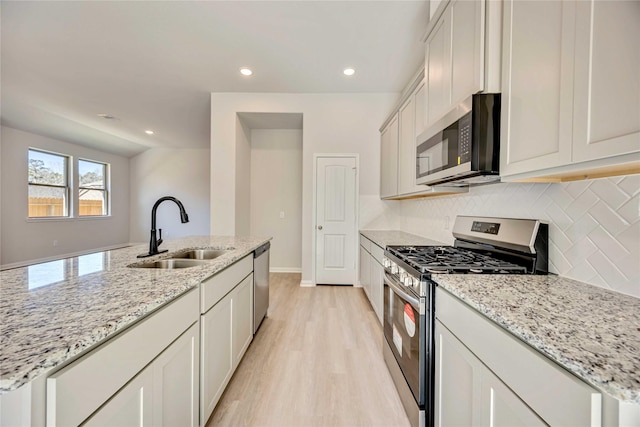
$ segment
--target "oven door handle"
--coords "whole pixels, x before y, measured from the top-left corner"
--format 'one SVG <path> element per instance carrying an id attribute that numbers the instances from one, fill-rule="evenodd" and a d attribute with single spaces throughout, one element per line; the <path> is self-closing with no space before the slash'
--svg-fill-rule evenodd
<path id="1" fill-rule="evenodd" d="M 423 314 L 423 310 L 422 310 L 420 305 L 420 301 L 416 298 L 407 293 L 401 288 L 396 279 L 391 276 L 385 272 L 385 278 L 384 276 L 385 281 L 390 288 L 402 298 L 406 301 L 417 311 L 421 314 Z"/>

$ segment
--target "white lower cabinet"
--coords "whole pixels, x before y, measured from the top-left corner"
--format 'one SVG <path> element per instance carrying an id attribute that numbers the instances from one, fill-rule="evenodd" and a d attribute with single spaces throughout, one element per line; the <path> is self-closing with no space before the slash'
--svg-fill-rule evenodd
<path id="1" fill-rule="evenodd" d="M 202 299 L 208 302 L 202 306 L 200 338 L 201 342 L 200 415 L 201 425 L 205 425 L 215 408 L 220 398 L 253 338 L 253 256 L 249 255 L 231 267 L 203 282 L 201 287 L 203 295 L 209 296 Z"/>
<path id="2" fill-rule="evenodd" d="M 374 244 L 373 243 L 372 248 L 370 267 L 371 286 L 370 299 L 373 308 L 381 324 L 383 323 L 383 306 L 384 268 L 382 264 L 382 259 L 383 249 Z M 379 255 L 375 252 L 379 252 Z"/>
<path id="3" fill-rule="evenodd" d="M 224 389 L 232 374 L 233 364 L 231 350 L 232 300 L 228 298 L 221 301 L 204 315 L 201 319 L 201 340 L 202 354 L 201 385 L 201 417 L 204 424 L 213 411 Z"/>
<path id="4" fill-rule="evenodd" d="M 118 426 L 122 427 L 135 426 L 189 426 L 194 427 L 198 425 L 198 391 L 197 387 L 198 375 L 198 351 L 199 325 L 195 324 L 180 337 L 122 389 L 88 419 L 84 425 L 89 426 Z"/>
<path id="5" fill-rule="evenodd" d="M 544 422 L 512 391 L 497 377 L 441 323 L 436 321 L 436 369 L 435 426 L 477 426 L 482 425 L 494 427 L 529 426 L 545 426 Z"/>
<path id="6" fill-rule="evenodd" d="M 117 426 L 123 427 L 146 426 L 153 426 L 152 414 L 153 378 L 153 373 L 152 369 L 146 369 L 139 374 L 128 384 L 107 402 L 102 408 L 97 411 L 83 425 L 88 427 Z"/>
<path id="7" fill-rule="evenodd" d="M 540 354 L 438 286 L 436 291 L 435 364 L 435 425 L 440 427 L 461 425 L 516 426 L 562 425 L 583 426 L 598 426 L 603 424 L 603 398 L 600 392 Z"/>
<path id="8" fill-rule="evenodd" d="M 199 325 L 195 324 L 158 357 L 152 364 L 153 374 L 153 426 L 176 426 L 195 427 L 199 425 L 199 331 Z"/>
<path id="9" fill-rule="evenodd" d="M 198 330 L 198 292 L 194 289 L 134 326 L 106 342 L 50 376 L 46 379 L 46 425 L 51 426 L 79 425 L 90 420 L 95 425 L 118 425 L 115 421 L 120 419 L 125 426 L 125 420 L 131 418 L 138 426 L 150 419 L 154 425 L 164 425 L 161 421 L 164 417 L 189 421 L 180 425 L 195 425 L 194 413 L 197 409 L 196 393 L 192 385 L 197 383 L 199 366 L 197 362 Z M 171 393 L 181 393 L 185 391 L 187 396 L 174 401 Z M 149 412 L 152 407 L 167 405 L 166 411 Z M 172 384 L 176 377 L 181 379 L 178 383 Z"/>
<path id="10" fill-rule="evenodd" d="M 369 240 L 361 234 L 360 239 L 360 282 L 365 292 L 378 319 L 382 324 L 383 306 L 383 287 L 384 269 L 382 263 L 382 258 L 385 250 Z"/>
<path id="11" fill-rule="evenodd" d="M 370 268 L 371 260 L 371 256 L 367 251 L 364 246 L 360 246 L 359 251 L 360 254 L 359 259 L 359 278 L 360 284 L 365 292 L 366 296 L 370 299 L 371 279 Z M 363 237 L 360 237 L 361 241 L 362 241 Z"/>

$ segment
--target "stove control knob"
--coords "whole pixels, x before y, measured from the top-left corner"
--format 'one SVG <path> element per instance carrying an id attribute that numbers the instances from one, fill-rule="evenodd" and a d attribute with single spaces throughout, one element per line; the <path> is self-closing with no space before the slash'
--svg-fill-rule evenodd
<path id="1" fill-rule="evenodd" d="M 394 263 L 392 263 L 391 268 L 391 273 L 393 274 L 397 274 L 399 270 L 398 271 L 398 266 Z"/>
<path id="2" fill-rule="evenodd" d="M 412 278 L 411 277 L 407 275 L 404 279 L 404 285 L 408 287 L 412 286 L 411 285 Z"/>

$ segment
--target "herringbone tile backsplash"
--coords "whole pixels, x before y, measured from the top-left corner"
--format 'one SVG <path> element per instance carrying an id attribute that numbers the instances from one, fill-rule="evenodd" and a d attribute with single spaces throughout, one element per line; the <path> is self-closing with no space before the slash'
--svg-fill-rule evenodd
<path id="1" fill-rule="evenodd" d="M 400 201 L 400 227 L 404 231 L 437 239 L 446 243 L 452 243 L 451 227 L 456 215 L 470 215 L 541 219 L 549 224 L 550 244 L 550 272 L 638 297 L 640 297 L 640 175 L 627 176 L 562 183 L 502 183 L 470 188 L 469 194 Z"/>

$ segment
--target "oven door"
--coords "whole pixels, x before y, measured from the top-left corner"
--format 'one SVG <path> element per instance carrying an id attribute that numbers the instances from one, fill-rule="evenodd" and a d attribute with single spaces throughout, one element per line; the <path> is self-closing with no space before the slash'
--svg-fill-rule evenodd
<path id="1" fill-rule="evenodd" d="M 425 304 L 414 296 L 407 294 L 393 276 L 385 272 L 384 283 L 384 335 L 420 409 L 425 409 L 426 379 L 426 364 L 425 360 L 426 352 L 427 331 L 426 318 L 424 311 Z"/>

